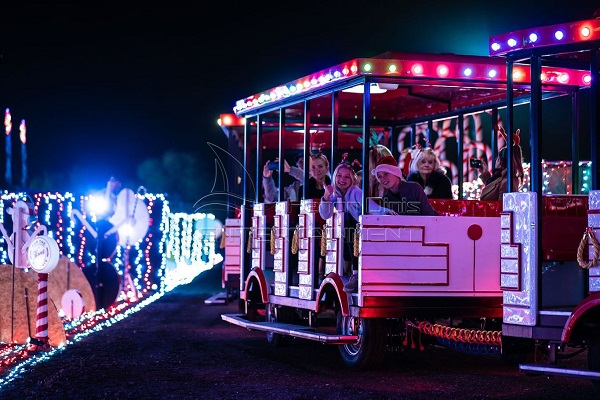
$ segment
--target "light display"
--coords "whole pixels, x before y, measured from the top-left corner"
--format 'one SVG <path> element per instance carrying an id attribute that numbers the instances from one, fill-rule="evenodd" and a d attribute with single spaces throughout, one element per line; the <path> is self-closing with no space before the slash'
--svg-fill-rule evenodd
<path id="1" fill-rule="evenodd" d="M 600 39 L 600 20 L 596 19 L 591 20 L 585 20 L 574 23 L 569 23 L 538 27 L 520 30 L 500 35 L 493 36 L 489 39 L 491 56 L 503 55 L 516 50 L 562 45 Z"/>
<path id="2" fill-rule="evenodd" d="M 106 309 L 84 312 L 78 318 L 70 319 L 64 311 L 58 309 L 67 337 L 67 342 L 60 346 L 50 348 L 45 351 L 35 351 L 35 346 L 12 343 L 0 343 L 0 389 L 26 371 L 28 367 L 47 360 L 70 344 L 74 343 L 133 314 L 181 284 L 188 283 L 200 273 L 210 268 L 221 260 L 215 253 L 216 231 L 210 231 L 212 226 L 220 232 L 220 225 L 206 222 L 216 220 L 213 214 L 171 214 L 165 196 L 161 194 L 145 194 L 144 201 L 150 216 L 148 233 L 141 241 L 130 247 L 129 263 L 133 267 L 130 271 L 137 291 L 137 296 L 133 298 L 122 292 L 113 305 Z M 98 221 L 93 211 L 88 211 L 94 196 L 76 196 L 71 193 L 38 193 L 32 195 L 37 220 L 33 224 L 33 229 L 42 224 L 48 228 L 48 235 L 56 240 L 61 254 L 82 268 L 96 262 L 95 241 L 79 218 L 72 218 L 72 210 L 77 209 L 92 225 Z M 4 193 L 0 197 L 0 223 L 10 228 L 11 220 L 5 217 L 7 209 L 17 201 L 28 197 L 26 193 Z M 123 271 L 123 248 L 119 245 L 112 262 L 119 273 Z M 0 236 L 0 264 L 10 264 L 5 239 Z M 175 267 L 169 268 L 171 261 L 175 262 Z"/>
<path id="3" fill-rule="evenodd" d="M 544 161 L 542 164 L 542 186 L 543 194 L 547 195 L 558 194 L 573 194 L 572 183 L 572 161 Z M 590 189 L 591 161 L 582 161 L 578 163 L 579 173 L 578 194 L 588 194 Z M 479 199 L 483 185 L 480 179 L 475 180 L 463 183 L 463 198 L 473 200 Z M 524 184 L 521 191 L 525 192 L 530 190 L 530 163 L 524 163 Z M 455 199 L 458 198 L 458 185 L 453 185 L 453 194 Z"/>

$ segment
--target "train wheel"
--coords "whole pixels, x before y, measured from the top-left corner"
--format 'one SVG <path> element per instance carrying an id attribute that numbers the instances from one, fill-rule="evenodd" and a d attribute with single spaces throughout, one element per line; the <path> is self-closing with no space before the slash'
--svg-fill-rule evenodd
<path id="1" fill-rule="evenodd" d="M 588 349 L 588 369 L 595 371 L 600 371 L 600 329 L 596 329 L 592 335 L 589 342 Z M 592 380 L 592 384 L 596 393 L 600 396 L 600 380 Z"/>
<path id="2" fill-rule="evenodd" d="M 271 303 L 267 309 L 267 322 L 276 322 L 287 323 L 291 322 L 290 311 L 287 307 L 277 307 Z M 267 332 L 267 340 L 270 345 L 277 347 L 285 345 L 290 343 L 292 338 L 288 336 L 272 332 Z"/>
<path id="3" fill-rule="evenodd" d="M 384 360 L 386 349 L 386 334 L 383 320 L 370 318 L 368 319 L 342 316 L 341 312 L 338 312 L 337 327 L 337 332 L 341 334 L 353 335 L 357 335 L 358 339 L 356 343 L 339 345 L 339 350 L 343 360 L 350 368 L 356 370 L 373 369 L 379 366 Z"/>

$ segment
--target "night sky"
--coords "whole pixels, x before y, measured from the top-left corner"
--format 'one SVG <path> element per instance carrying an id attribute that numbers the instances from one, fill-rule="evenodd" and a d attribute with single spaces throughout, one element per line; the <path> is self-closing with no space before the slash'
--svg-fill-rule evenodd
<path id="1" fill-rule="evenodd" d="M 197 175 L 192 178 L 198 188 L 197 198 L 202 196 L 214 177 L 214 158 L 206 143 L 226 146 L 225 137 L 216 122 L 220 113 L 231 112 L 236 100 L 356 57 L 369 57 L 388 51 L 425 52 L 488 55 L 488 36 L 524 28 L 592 18 L 594 11 L 600 7 L 598 0 L 558 1 L 509 1 L 495 2 L 471 1 L 445 2 L 421 0 L 417 1 L 360 2 L 220 2 L 200 7 L 197 2 L 168 1 L 165 6 L 125 6 L 118 2 L 101 1 L 101 6 L 85 6 L 60 2 L 52 6 L 18 2 L 12 6 L 2 5 L 0 28 L 0 105 L 11 110 L 13 121 L 13 153 L 19 153 L 18 124 L 22 118 L 27 121 L 29 182 L 35 182 L 45 176 L 56 180 L 56 190 L 84 191 L 104 187 L 109 177 L 114 176 L 132 186 L 145 184 L 136 175 L 137 166 L 145 160 L 160 157 L 168 150 L 190 153 L 199 160 Z M 20 164 L 13 162 L 13 175 L 19 181 Z M 1 156 L 0 169 L 3 177 L 5 159 Z"/>

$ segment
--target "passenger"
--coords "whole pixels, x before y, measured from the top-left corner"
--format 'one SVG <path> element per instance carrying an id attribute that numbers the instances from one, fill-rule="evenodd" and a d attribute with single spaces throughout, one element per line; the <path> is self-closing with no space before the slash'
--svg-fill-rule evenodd
<path id="1" fill-rule="evenodd" d="M 353 236 L 352 233 L 355 232 L 359 218 L 362 213 L 362 190 L 357 184 L 357 177 L 351 165 L 344 162 L 337 166 L 333 174 L 333 185 L 328 185 L 325 189 L 325 193 L 321 200 L 319 207 L 319 213 L 323 219 L 331 218 L 334 213 L 335 208 L 344 215 L 343 247 L 343 255 L 345 264 L 344 271 L 344 275 L 350 275 L 358 272 L 358 258 L 354 256 Z"/>
<path id="2" fill-rule="evenodd" d="M 329 175 L 329 163 L 327 157 L 320 151 L 317 153 L 311 154 L 309 162 L 310 168 L 310 175 L 304 195 L 304 199 L 321 199 L 325 193 L 325 187 L 331 184 L 331 179 Z"/>
<path id="3" fill-rule="evenodd" d="M 367 171 L 373 171 L 377 165 L 380 159 L 384 157 L 393 157 L 391 151 L 385 146 L 379 144 L 375 144 L 371 149 L 369 153 L 369 167 Z M 375 176 L 369 173 L 369 197 L 381 197 L 385 190 L 380 184 Z"/>
<path id="4" fill-rule="evenodd" d="M 412 160 L 410 164 L 410 173 L 407 178 L 407 181 L 416 182 L 420 184 L 428 198 L 433 199 L 452 199 L 452 185 L 450 180 L 447 176 L 443 167 L 441 167 L 439 159 L 436 153 L 430 148 L 426 148 L 416 150 L 416 155 Z"/>
<path id="5" fill-rule="evenodd" d="M 299 169 L 304 170 L 304 155 L 302 151 L 301 150 L 294 158 L 294 162 Z"/>
<path id="6" fill-rule="evenodd" d="M 480 200 L 503 200 L 503 194 L 508 192 L 507 161 L 507 148 L 505 147 L 498 153 L 492 173 L 489 172 L 485 159 L 482 160 L 482 171 L 480 178 L 485 184 L 480 196 Z M 522 158 L 522 150 L 520 146 L 520 136 L 519 138 L 520 129 L 518 129 L 513 136 L 513 147 L 512 156 L 514 177 L 512 181 L 512 188 L 511 192 L 518 192 L 522 186 L 524 175 Z M 499 131 L 505 138 L 506 136 L 504 129 L 500 126 Z"/>
<path id="7" fill-rule="evenodd" d="M 298 201 L 298 194 L 302 184 L 303 174 L 303 157 L 297 156 L 295 159 L 296 163 L 296 167 L 291 167 L 284 158 L 284 171 L 296 180 L 292 183 L 284 188 L 284 200 Z M 270 162 L 268 159 L 263 168 L 263 180 L 262 180 L 264 192 L 264 198 L 265 202 L 273 202 L 277 201 L 277 187 L 272 176 L 273 172 L 268 166 Z M 277 157 L 274 162 L 278 162 Z"/>
<path id="8" fill-rule="evenodd" d="M 398 166 L 396 160 L 391 157 L 383 157 L 379 162 L 377 166 L 371 173 L 376 176 L 379 183 L 384 187 L 385 191 L 382 197 L 383 203 L 381 207 L 375 207 L 369 204 L 369 214 L 410 215 L 438 215 L 431 205 L 423 189 L 418 183 L 405 181 L 402 176 L 402 172 Z"/>
<path id="9" fill-rule="evenodd" d="M 369 202 L 369 214 L 408 215 L 429 215 L 433 216 L 438 215 L 431 205 L 425 193 L 422 188 L 418 183 L 404 181 L 402 172 L 393 156 L 389 156 L 381 158 L 372 173 L 385 190 L 382 197 L 383 202 L 383 206 L 376 206 Z M 344 291 L 348 293 L 353 293 L 357 291 L 358 287 L 358 275 L 354 272 L 344 287 Z"/>

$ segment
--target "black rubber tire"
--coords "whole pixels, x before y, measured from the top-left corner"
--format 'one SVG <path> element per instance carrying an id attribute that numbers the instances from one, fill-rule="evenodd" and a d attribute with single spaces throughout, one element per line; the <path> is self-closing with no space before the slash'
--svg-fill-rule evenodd
<path id="1" fill-rule="evenodd" d="M 596 329 L 590 338 L 588 348 L 588 369 L 595 371 L 600 371 L 600 329 Z M 592 384 L 596 393 L 600 398 L 600 380 L 591 380 Z"/>
<path id="2" fill-rule="evenodd" d="M 360 370 L 375 369 L 383 363 L 386 351 L 386 333 L 384 320 L 371 318 L 365 319 L 350 317 L 344 317 L 338 312 L 337 332 L 341 334 L 354 335 L 355 333 L 358 337 L 357 343 L 351 344 L 344 344 L 338 346 L 342 359 L 349 368 L 355 370 Z"/>
<path id="3" fill-rule="evenodd" d="M 269 305 L 267 308 L 267 313 L 266 318 L 268 322 L 273 322 L 292 323 L 292 313 L 290 309 L 286 307 L 282 307 L 276 308 L 275 306 Z M 272 332 L 267 332 L 267 341 L 271 346 L 275 347 L 279 347 L 290 344 L 292 337 Z"/>

